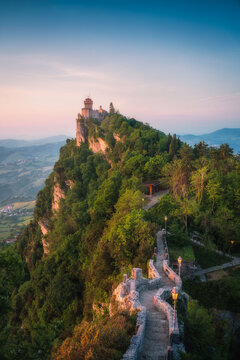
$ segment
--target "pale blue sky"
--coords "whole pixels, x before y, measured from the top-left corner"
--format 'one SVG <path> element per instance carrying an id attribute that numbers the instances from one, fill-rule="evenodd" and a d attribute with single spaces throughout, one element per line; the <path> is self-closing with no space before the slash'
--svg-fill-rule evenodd
<path id="1" fill-rule="evenodd" d="M 213 1 L 160 1 L 79 1 L 67 0 L 51 1 L 4 1 L 0 1 L 0 138 L 14 137 L 19 138 L 35 138 L 63 133 L 74 137 L 76 115 L 81 109 L 83 99 L 90 94 L 97 108 L 100 104 L 108 109 L 110 101 L 125 115 L 144 121 L 165 132 L 190 133 L 202 133 L 225 127 L 240 127 L 240 4 L 239 0 Z"/>

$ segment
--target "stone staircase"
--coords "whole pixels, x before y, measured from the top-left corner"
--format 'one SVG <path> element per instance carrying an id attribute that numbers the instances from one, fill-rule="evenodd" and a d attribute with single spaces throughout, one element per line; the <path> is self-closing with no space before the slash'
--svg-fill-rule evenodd
<path id="1" fill-rule="evenodd" d="M 123 355 L 122 360 L 163 360 L 172 359 L 179 360 L 178 350 L 185 352 L 184 345 L 180 340 L 177 313 L 175 317 L 174 311 L 167 301 L 171 294 L 173 287 L 177 288 L 183 297 L 184 292 L 181 291 L 182 286 L 182 282 L 180 278 L 169 266 L 169 258 L 165 231 L 159 231 L 156 235 L 157 250 L 155 250 L 154 261 L 151 259 L 148 265 L 148 272 L 149 280 L 142 276 L 142 268 L 132 268 L 130 279 L 125 273 L 123 280 L 113 292 L 114 301 L 118 303 L 119 308 L 132 312 L 138 309 L 137 322 L 137 333 L 132 337 L 131 342 L 125 354 Z"/>
<path id="2" fill-rule="evenodd" d="M 154 295 L 156 294 L 156 290 L 151 290 L 153 291 L 143 292 L 140 297 L 141 304 L 147 308 L 147 314 L 145 334 L 142 347 L 142 351 L 139 358 L 141 360 L 167 360 L 167 352 L 169 339 L 169 335 L 168 322 L 165 314 L 161 311 L 156 310 L 154 303 Z"/>
<path id="3" fill-rule="evenodd" d="M 141 305 L 146 307 L 147 312 L 147 316 L 145 334 L 142 347 L 142 351 L 139 357 L 139 360 L 167 360 L 168 353 L 169 337 L 169 327 L 167 318 L 164 312 L 157 310 L 154 304 L 154 297 L 157 292 L 157 288 L 156 290 L 146 291 L 140 293 L 140 299 Z M 173 288 L 174 284 L 166 275 L 163 270 L 164 248 L 162 240 L 162 237 L 157 237 L 157 250 L 155 266 L 161 277 L 162 281 L 162 287 L 169 288 Z"/>

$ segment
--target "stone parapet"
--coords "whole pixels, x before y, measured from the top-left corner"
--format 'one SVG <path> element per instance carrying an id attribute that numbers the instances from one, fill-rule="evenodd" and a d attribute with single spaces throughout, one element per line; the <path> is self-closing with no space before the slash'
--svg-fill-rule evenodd
<path id="1" fill-rule="evenodd" d="M 132 271 L 132 275 L 130 279 L 127 279 L 126 273 L 124 276 L 123 282 L 119 284 L 117 288 L 114 290 L 113 295 L 118 304 L 119 308 L 126 310 L 132 313 L 138 309 L 137 321 L 136 325 L 137 329 L 137 333 L 131 338 L 131 342 L 129 347 L 121 360 L 137 360 L 139 355 L 141 351 L 143 339 L 144 339 L 146 323 L 146 307 L 142 306 L 139 300 L 139 292 L 148 287 L 148 280 L 142 277 L 142 269 L 134 268 Z M 110 316 L 111 314 L 111 306 L 110 308 Z"/>
<path id="2" fill-rule="evenodd" d="M 166 274 L 170 280 L 172 280 L 175 284 L 179 292 L 182 288 L 182 281 L 180 277 L 176 274 L 172 268 L 170 268 L 168 261 L 169 260 L 164 260 L 163 263 L 163 269 Z"/>
<path id="3" fill-rule="evenodd" d="M 148 276 L 150 280 L 148 280 L 148 289 L 151 290 L 159 288 L 162 284 L 162 279 L 158 271 L 154 265 L 154 261 L 152 259 L 149 261 L 148 270 Z"/>
<path id="4" fill-rule="evenodd" d="M 148 277 L 149 279 L 160 278 L 160 274 L 159 273 L 154 265 L 154 261 L 152 259 L 149 261 L 148 272 Z"/>
<path id="5" fill-rule="evenodd" d="M 174 339 L 174 342 L 177 342 L 179 338 L 179 329 L 178 324 L 177 313 L 176 311 L 175 318 L 175 325 L 174 322 L 174 311 L 172 307 L 166 300 L 171 297 L 171 289 L 168 289 L 160 288 L 154 297 L 154 303 L 157 308 L 165 313 L 168 320 L 169 326 L 169 330 L 170 344 Z"/>
<path id="6" fill-rule="evenodd" d="M 169 341 L 170 343 L 168 347 L 168 359 L 171 360 L 181 360 L 181 356 L 179 355 L 179 351 L 180 351 L 185 354 L 185 348 L 183 343 L 180 338 L 180 332 L 177 315 L 177 311 L 174 317 L 174 310 L 170 304 L 166 302 L 167 299 L 171 297 L 171 289 L 166 289 L 162 288 L 157 291 L 157 292 L 154 298 L 154 303 L 156 307 L 164 312 L 168 320 L 169 326 Z"/>
<path id="7" fill-rule="evenodd" d="M 144 338 L 146 325 L 146 309 L 145 307 L 141 307 L 141 309 L 138 313 L 137 322 L 136 327 L 137 325 L 137 334 L 135 335 L 131 338 L 131 342 L 129 347 L 125 354 L 123 355 L 122 360 L 137 360 L 141 351 L 142 347 L 142 343 Z"/>
<path id="8" fill-rule="evenodd" d="M 133 268 L 131 274 L 131 278 L 127 280 L 127 276 L 125 273 L 123 280 L 114 291 L 113 294 L 118 305 L 122 310 L 126 310 L 132 313 L 138 309 L 137 328 L 137 334 L 132 337 L 130 345 L 122 360 L 137 360 L 142 349 L 142 345 L 145 334 L 146 322 L 146 308 L 140 304 L 139 295 L 140 291 L 148 290 L 159 289 L 154 297 L 154 303 L 156 308 L 165 313 L 169 327 L 169 336 L 168 359 L 180 360 L 179 350 L 185 353 L 184 345 L 180 340 L 180 333 L 177 314 L 172 307 L 166 300 L 172 296 L 172 287 L 160 287 L 164 285 L 163 280 L 155 266 L 153 260 L 149 260 L 148 272 L 149 280 L 142 276 L 142 269 L 138 268 Z M 169 260 L 168 249 L 166 239 L 166 233 L 162 232 L 163 245 L 164 251 L 163 269 L 168 278 L 174 282 L 180 296 L 184 298 L 188 302 L 188 295 L 183 292 L 181 294 L 182 284 L 182 279 L 169 267 Z M 111 305 L 110 307 L 110 315 L 111 313 Z"/>

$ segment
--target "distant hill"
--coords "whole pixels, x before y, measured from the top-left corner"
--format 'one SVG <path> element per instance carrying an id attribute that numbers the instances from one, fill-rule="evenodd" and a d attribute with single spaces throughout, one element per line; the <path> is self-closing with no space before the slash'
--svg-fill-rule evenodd
<path id="1" fill-rule="evenodd" d="M 192 146 L 200 142 L 201 141 L 205 141 L 208 145 L 213 146 L 220 146 L 221 144 L 228 143 L 231 148 L 233 148 L 234 152 L 237 153 L 240 151 L 240 128 L 224 128 L 210 133 L 199 135 L 191 135 L 193 134 L 181 135 L 179 136 L 182 141 L 187 143 Z"/>
<path id="2" fill-rule="evenodd" d="M 20 146 L 20 143 L 26 143 L 15 140 L 6 140 L 5 144 L 9 145 L 5 147 L 1 146 L 4 141 L 3 139 L 0 143 L 0 206 L 18 201 L 28 201 L 35 200 L 38 191 L 42 188 L 47 177 L 52 170 L 54 164 L 59 156 L 59 150 L 65 143 L 65 141 L 55 141 L 63 138 L 63 136 L 57 136 L 55 137 L 38 140 L 33 146 L 29 141 L 26 146 Z M 15 147 L 10 145 L 13 141 L 16 141 Z M 36 144 L 36 143 L 46 142 L 43 144 Z M 54 142 L 50 143 L 51 139 Z"/>
<path id="3" fill-rule="evenodd" d="M 0 147 L 15 148 L 31 146 L 36 145 L 41 145 L 53 143 L 56 143 L 64 141 L 68 138 L 66 135 L 58 135 L 56 136 L 55 136 L 44 138 L 33 140 L 28 140 L 30 141 L 25 140 L 9 139 L 0 139 Z"/>

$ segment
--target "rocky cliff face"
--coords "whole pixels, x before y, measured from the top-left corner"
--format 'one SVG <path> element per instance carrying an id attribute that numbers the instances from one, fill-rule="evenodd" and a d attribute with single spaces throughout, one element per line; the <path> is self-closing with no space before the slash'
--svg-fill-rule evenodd
<path id="1" fill-rule="evenodd" d="M 48 254 L 49 253 L 49 249 L 48 246 L 49 246 L 48 242 L 47 242 L 45 237 L 48 233 L 48 220 L 46 219 L 42 219 L 38 221 L 38 223 L 41 229 L 43 235 L 41 239 L 42 241 L 43 248 L 44 254 Z"/>
<path id="2" fill-rule="evenodd" d="M 113 136 L 116 141 L 121 141 L 121 140 L 120 136 L 115 133 L 113 133 Z"/>
<path id="3" fill-rule="evenodd" d="M 82 144 L 80 143 L 85 143 L 87 141 L 88 135 L 88 127 L 86 122 L 85 119 L 77 119 L 76 122 L 76 145 L 79 146 Z"/>
<path id="4" fill-rule="evenodd" d="M 102 138 L 98 137 L 96 141 L 92 138 L 90 138 L 88 139 L 89 145 L 89 149 L 93 151 L 93 153 L 102 152 L 104 153 L 108 145 L 107 144 Z"/>
<path id="5" fill-rule="evenodd" d="M 102 152 L 104 153 L 107 147 L 107 143 L 102 139 L 103 138 L 97 137 L 96 141 L 93 137 L 90 137 L 88 133 L 89 133 L 88 125 L 85 119 L 77 119 L 76 138 L 76 145 L 79 146 L 83 143 L 89 142 L 89 148 L 93 153 Z M 120 138 L 117 134 L 114 134 L 115 139 L 119 142 Z"/>
<path id="6" fill-rule="evenodd" d="M 65 194 L 63 190 L 62 190 L 60 186 L 56 181 L 56 178 L 54 182 L 55 182 L 53 191 L 53 195 L 52 210 L 54 214 L 58 211 L 60 204 L 61 199 L 65 199 Z"/>
<path id="7" fill-rule="evenodd" d="M 53 197 L 52 206 L 53 215 L 55 216 L 59 210 L 60 204 L 61 199 L 65 199 L 65 194 L 64 192 L 57 181 L 56 177 L 54 177 Z M 49 244 L 47 240 L 47 236 L 49 231 L 49 219 L 45 217 L 46 218 L 43 218 L 38 221 L 38 225 L 40 226 L 42 232 L 42 236 L 41 240 L 43 246 L 44 254 L 48 254 L 49 252 Z M 71 190 L 74 184 L 72 180 L 66 180 L 65 182 L 66 186 Z"/>

